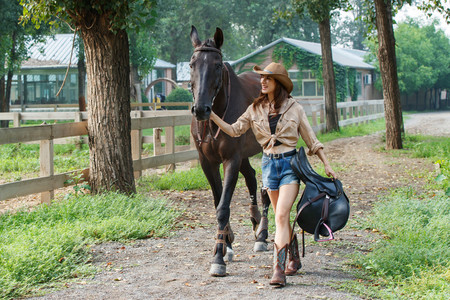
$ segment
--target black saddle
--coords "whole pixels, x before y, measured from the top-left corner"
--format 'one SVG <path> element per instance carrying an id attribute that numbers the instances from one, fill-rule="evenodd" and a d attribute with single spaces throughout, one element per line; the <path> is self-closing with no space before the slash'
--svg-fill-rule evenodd
<path id="1" fill-rule="evenodd" d="M 333 232 L 340 230 L 346 225 L 350 211 L 348 198 L 343 190 L 342 183 L 337 179 L 326 178 L 316 173 L 311 166 L 306 156 L 305 150 L 301 147 L 297 153 L 291 160 L 291 165 L 295 173 L 305 185 L 301 198 L 297 205 L 297 214 L 292 229 L 292 236 L 293 234 L 296 221 L 302 229 L 307 232 L 313 234 L 316 241 L 325 241 L 334 239 Z M 330 237 L 327 239 L 321 239 L 320 235 Z"/>

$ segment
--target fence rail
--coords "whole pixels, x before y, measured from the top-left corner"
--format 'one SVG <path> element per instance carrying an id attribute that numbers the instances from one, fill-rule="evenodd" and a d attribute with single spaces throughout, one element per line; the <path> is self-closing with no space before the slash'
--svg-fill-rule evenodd
<path id="1" fill-rule="evenodd" d="M 67 186 L 67 181 L 80 172 L 83 172 L 83 178 L 88 178 L 89 171 L 88 169 L 58 174 L 53 174 L 53 145 L 55 139 L 79 137 L 87 134 L 87 120 L 83 121 L 59 124 L 0 129 L 0 144 L 6 144 L 32 142 L 40 142 L 40 160 L 41 168 L 40 177 L 13 182 L 0 185 L 0 201 L 30 194 L 41 193 L 41 202 L 50 202 L 53 197 L 53 190 Z M 132 111 L 131 130 L 133 164 L 135 177 L 139 177 L 144 169 L 168 165 L 173 169 L 176 163 L 199 159 L 194 145 L 175 147 L 174 126 L 189 125 L 192 117 L 189 111 L 153 112 Z M 154 145 L 154 157 L 142 157 L 142 143 L 151 141 Z M 54 113 L 44 116 L 59 120 L 67 118 L 74 119 L 73 114 L 63 113 Z M 142 136 L 142 130 L 153 127 L 153 134 L 151 138 Z M 10 119 L 10 115 L 1 114 L 0 119 Z M 161 136 L 162 128 L 165 128 L 166 134 L 165 139 Z M 26 119 L 26 115 L 31 113 L 19 113 Z M 165 140 L 165 147 L 160 146 Z M 82 117 L 87 115 L 81 114 Z"/>
<path id="2" fill-rule="evenodd" d="M 55 189 L 67 186 L 67 180 L 71 179 L 76 173 L 82 172 L 84 178 L 88 178 L 89 170 L 87 169 L 58 174 L 53 174 L 53 145 L 56 139 L 69 138 L 74 139 L 87 134 L 88 112 L 14 112 L 12 113 L 0 113 L 0 120 L 12 120 L 15 128 L 0 129 L 0 144 L 35 142 L 40 143 L 40 158 L 41 166 L 40 177 L 13 182 L 0 185 L 0 201 L 30 194 L 41 193 L 41 202 L 50 202 Z M 132 120 L 131 129 L 132 154 L 135 177 L 139 177 L 144 169 L 168 165 L 173 168 L 176 163 L 199 159 L 192 138 L 189 146 L 175 146 L 174 126 L 189 125 L 192 117 L 190 111 L 174 111 L 131 111 Z M 347 126 L 353 124 L 357 124 L 384 117 L 384 111 L 383 100 L 367 100 L 363 101 L 347 102 L 337 104 L 340 126 Z M 325 130 L 325 106 L 323 101 L 299 101 L 303 106 L 307 115 L 311 120 L 312 129 L 316 132 Z M 24 127 L 20 127 L 21 120 L 74 120 L 70 123 Z M 152 142 L 155 150 L 152 157 L 142 157 L 142 144 Z M 153 127 L 153 136 L 143 136 L 142 130 Z M 162 128 L 165 128 L 166 136 L 161 136 Z M 164 141 L 165 147 L 160 146 Z"/>

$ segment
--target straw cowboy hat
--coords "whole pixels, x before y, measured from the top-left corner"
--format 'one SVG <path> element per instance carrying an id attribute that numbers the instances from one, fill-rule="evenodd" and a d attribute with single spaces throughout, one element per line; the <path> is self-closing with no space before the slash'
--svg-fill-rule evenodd
<path id="1" fill-rule="evenodd" d="M 277 80 L 284 86 L 288 93 L 291 93 L 293 89 L 293 84 L 289 76 L 287 71 L 283 65 L 279 63 L 276 63 L 272 62 L 267 66 L 263 69 L 260 67 L 256 65 L 253 67 L 253 71 L 259 74 L 265 75 L 269 75 Z"/>

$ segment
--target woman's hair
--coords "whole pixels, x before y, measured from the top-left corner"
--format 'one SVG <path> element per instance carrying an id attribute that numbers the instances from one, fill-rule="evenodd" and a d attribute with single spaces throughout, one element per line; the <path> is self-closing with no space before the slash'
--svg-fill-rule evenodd
<path id="1" fill-rule="evenodd" d="M 275 101 L 274 109 L 278 112 L 279 109 L 286 98 L 291 97 L 290 95 L 285 88 L 279 81 L 274 78 L 276 85 L 274 93 L 274 103 Z M 253 102 L 253 106 L 255 107 L 269 101 L 268 96 L 267 94 L 262 94 L 264 93 L 260 92 L 260 96 L 256 98 Z"/>

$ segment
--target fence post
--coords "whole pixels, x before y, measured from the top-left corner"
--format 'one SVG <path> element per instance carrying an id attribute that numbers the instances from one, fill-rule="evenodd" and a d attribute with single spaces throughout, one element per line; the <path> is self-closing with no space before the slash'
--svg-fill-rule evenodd
<path id="1" fill-rule="evenodd" d="M 20 113 L 16 112 L 14 113 L 13 114 L 13 126 L 16 127 L 20 127 Z"/>
<path id="2" fill-rule="evenodd" d="M 172 153 L 170 154 L 175 153 L 175 139 L 174 128 L 173 126 L 171 127 L 166 127 L 165 130 L 165 153 L 167 154 Z M 175 169 L 175 164 L 173 163 L 166 167 L 166 172 L 169 171 L 174 171 Z"/>
<path id="3" fill-rule="evenodd" d="M 54 151 L 53 147 L 54 143 L 53 140 L 42 140 L 40 143 L 40 177 L 53 176 L 54 174 Z M 54 196 L 54 192 L 52 188 L 50 191 L 42 192 L 41 195 L 41 203 L 45 203 L 50 204 Z"/>
<path id="4" fill-rule="evenodd" d="M 163 153 L 163 150 L 161 144 L 161 135 L 162 129 L 160 128 L 154 128 L 153 131 L 153 140 L 154 154 L 152 155 L 156 156 L 159 155 Z"/>
<path id="5" fill-rule="evenodd" d="M 131 145 L 132 157 L 133 161 L 141 161 L 142 149 L 142 131 L 139 125 L 139 129 L 131 131 Z M 142 114 L 141 115 L 141 111 L 137 110 L 139 111 L 132 111 L 132 113 L 131 117 L 134 119 L 140 119 Z M 138 178 L 142 176 L 142 170 L 139 169 L 134 171 L 134 178 Z"/>

